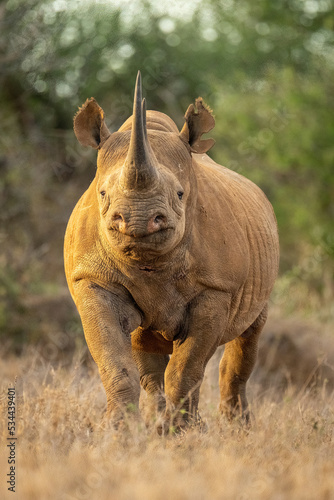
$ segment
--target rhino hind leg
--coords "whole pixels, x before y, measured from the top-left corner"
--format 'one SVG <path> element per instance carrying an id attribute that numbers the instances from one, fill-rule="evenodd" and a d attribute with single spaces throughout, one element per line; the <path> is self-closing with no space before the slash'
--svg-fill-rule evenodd
<path id="1" fill-rule="evenodd" d="M 165 409 L 166 405 L 164 391 L 164 377 L 166 368 L 169 361 L 169 355 L 149 353 L 142 351 L 133 350 L 133 354 L 140 376 L 140 381 L 141 387 L 146 391 L 146 400 L 142 409 L 143 416 L 146 423 L 148 425 L 154 421 Z"/>
<path id="2" fill-rule="evenodd" d="M 248 424 L 250 419 L 246 394 L 246 384 L 253 370 L 256 361 L 258 348 L 258 340 L 267 318 L 268 309 L 267 304 L 254 322 L 241 336 L 226 344 L 224 353 L 219 366 L 219 382 L 221 399 L 220 402 L 220 412 L 230 420 L 236 417 L 243 418 Z"/>

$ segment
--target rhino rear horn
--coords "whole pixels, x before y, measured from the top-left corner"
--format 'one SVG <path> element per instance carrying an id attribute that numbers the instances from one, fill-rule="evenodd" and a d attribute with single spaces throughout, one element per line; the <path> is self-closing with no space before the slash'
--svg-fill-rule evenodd
<path id="1" fill-rule="evenodd" d="M 104 141 L 110 136 L 110 132 L 107 127 L 104 120 L 104 113 L 102 109 L 98 104 L 94 98 L 89 98 L 84 104 L 77 113 L 74 118 L 74 132 L 79 142 L 84 146 L 89 146 L 95 149 L 99 149 Z"/>
<path id="2" fill-rule="evenodd" d="M 215 120 L 209 107 L 205 105 L 202 98 L 198 97 L 195 102 L 195 107 L 192 103 L 188 108 L 185 114 L 185 123 L 180 133 L 180 138 L 185 142 L 189 144 L 192 152 L 199 153 L 206 153 L 216 142 L 212 139 L 207 139 L 201 140 L 201 136 L 215 127 Z"/>

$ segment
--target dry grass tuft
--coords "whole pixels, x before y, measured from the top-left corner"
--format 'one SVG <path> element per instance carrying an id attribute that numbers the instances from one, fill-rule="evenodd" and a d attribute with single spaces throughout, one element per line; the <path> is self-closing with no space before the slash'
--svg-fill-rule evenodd
<path id="1" fill-rule="evenodd" d="M 261 365 L 251 382 L 249 394 L 255 421 L 248 432 L 237 423 L 229 423 L 221 419 L 217 413 L 218 389 L 216 359 L 212 361 L 202 388 L 201 401 L 201 413 L 208 425 L 208 431 L 204 434 L 193 428 L 178 436 L 159 437 L 139 420 L 130 420 L 121 432 L 103 429 L 100 424 L 105 404 L 105 397 L 95 365 L 83 365 L 78 357 L 68 368 L 55 368 L 45 362 L 39 354 L 28 352 L 20 358 L 12 357 L 2 362 L 2 384 L 1 415 L 6 417 L 6 400 L 7 388 L 18 375 L 16 386 L 18 415 L 17 422 L 17 500 L 80 499 L 154 500 L 167 498 L 200 500 L 213 499 L 254 500 L 291 498 L 296 499 L 329 500 L 334 498 L 333 464 L 334 460 L 333 431 L 334 417 L 333 392 L 326 389 L 323 383 L 294 385 L 288 376 L 279 393 L 274 385 L 263 388 L 264 369 Z M 15 498 L 12 493 L 6 492 L 7 452 L 4 445 L 8 435 L 6 418 L 1 418 L 0 498 Z M 295 343 L 300 353 L 302 348 Z"/>

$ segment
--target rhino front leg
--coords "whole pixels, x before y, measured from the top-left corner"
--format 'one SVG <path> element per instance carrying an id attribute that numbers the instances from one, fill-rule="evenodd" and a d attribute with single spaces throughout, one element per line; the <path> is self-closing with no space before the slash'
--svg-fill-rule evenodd
<path id="1" fill-rule="evenodd" d="M 178 429 L 187 425 L 192 418 L 196 422 L 200 422 L 198 407 L 200 388 L 207 363 L 215 351 L 218 345 L 227 324 L 230 300 L 228 296 L 219 292 L 209 291 L 197 298 L 191 305 L 185 327 L 185 331 L 180 333 L 180 338 L 174 342 L 173 351 L 165 373 L 166 412 L 163 424 L 158 428 L 158 432 L 167 432 L 171 426 Z"/>
<path id="2" fill-rule="evenodd" d="M 187 426 L 192 419 L 194 423 L 199 420 L 198 407 L 200 387 L 203 379 L 206 364 L 206 360 L 202 359 L 196 362 L 191 360 L 191 352 L 194 352 L 194 344 L 189 340 L 183 344 L 184 348 L 175 349 L 168 366 L 166 370 L 165 379 L 166 409 L 164 417 L 158 427 L 159 434 L 164 433 L 168 433 L 171 428 L 179 430 Z"/>
<path id="3" fill-rule="evenodd" d="M 167 365 L 169 361 L 169 355 L 149 353 L 141 351 L 133 350 L 133 356 L 139 371 L 141 385 L 146 392 L 147 396 L 147 400 L 145 405 L 144 414 L 146 423 L 148 424 L 162 412 L 165 410 L 164 381 L 164 376 Z"/>
<path id="4" fill-rule="evenodd" d="M 88 347 L 94 360 L 97 364 L 107 398 L 107 414 L 116 426 L 123 417 L 127 410 L 132 411 L 138 407 L 140 388 L 138 371 L 132 356 L 130 332 L 138 327 L 141 320 L 140 314 L 137 310 L 126 290 L 116 286 L 114 290 L 110 291 L 90 282 L 82 280 L 75 285 L 75 301 L 80 314 Z"/>
<path id="5" fill-rule="evenodd" d="M 248 404 L 246 394 L 246 384 L 252 372 L 257 358 L 258 344 L 258 340 L 267 318 L 268 307 L 266 306 L 255 321 L 241 336 L 226 344 L 224 354 L 220 363 L 219 370 L 219 382 L 221 399 L 220 406 L 221 412 L 229 419 L 238 416 L 249 422 L 249 417 Z"/>

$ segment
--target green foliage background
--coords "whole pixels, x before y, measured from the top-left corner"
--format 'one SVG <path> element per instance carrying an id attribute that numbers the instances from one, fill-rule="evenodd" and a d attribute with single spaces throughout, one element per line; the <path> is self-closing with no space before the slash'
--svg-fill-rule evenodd
<path id="1" fill-rule="evenodd" d="M 53 332 L 65 331 L 70 337 L 76 330 L 73 308 L 68 299 L 62 265 L 62 242 L 67 220 L 76 201 L 94 176 L 95 153 L 85 150 L 76 143 L 72 129 L 72 116 L 87 97 L 94 96 L 105 111 L 109 128 L 115 131 L 131 113 L 133 90 L 137 69 L 141 70 L 148 107 L 166 112 L 181 128 L 185 109 L 200 94 L 214 111 L 217 125 L 210 135 L 217 141 L 210 154 L 215 160 L 255 181 L 264 190 L 274 206 L 280 230 L 281 250 L 281 280 L 278 289 L 293 306 L 298 306 L 297 294 L 306 309 L 309 295 L 316 298 L 316 307 L 332 303 L 334 294 L 333 280 L 334 244 L 333 220 L 334 214 L 334 31 L 333 0 L 261 0 L 254 2 L 247 0 L 169 1 L 137 0 L 81 2 L 74 0 L 9 0 L 0 4 L 0 111 L 1 123 L 0 152 L 0 241 L 1 245 L 0 278 L 0 329 L 4 339 L 37 341 Z"/>

